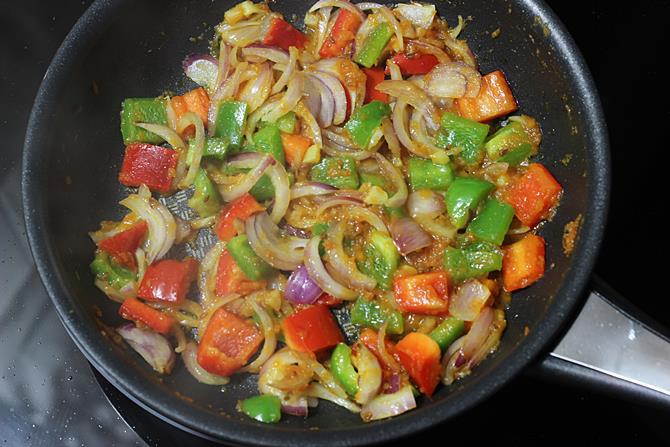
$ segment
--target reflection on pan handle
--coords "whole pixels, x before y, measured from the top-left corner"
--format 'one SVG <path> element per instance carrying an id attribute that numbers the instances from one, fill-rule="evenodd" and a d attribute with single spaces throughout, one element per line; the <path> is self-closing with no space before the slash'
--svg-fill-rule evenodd
<path id="1" fill-rule="evenodd" d="M 583 308 L 563 337 L 553 349 L 531 372 L 551 379 L 586 387 L 591 391 L 595 390 L 646 403 L 656 404 L 670 410 L 670 332 L 637 309 L 598 278 L 594 277 Z"/>

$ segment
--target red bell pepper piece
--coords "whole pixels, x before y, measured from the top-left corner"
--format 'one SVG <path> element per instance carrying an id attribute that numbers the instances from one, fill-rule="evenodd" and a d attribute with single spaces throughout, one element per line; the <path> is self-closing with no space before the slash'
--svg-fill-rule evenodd
<path id="1" fill-rule="evenodd" d="M 337 306 L 341 304 L 342 300 L 332 296 L 332 295 L 325 293 L 323 293 L 316 301 L 314 304 L 320 305 L 324 305 L 330 307 Z"/>
<path id="2" fill-rule="evenodd" d="M 178 159 L 178 153 L 174 150 L 170 148 L 143 143 L 135 143 L 127 146 L 121 170 L 119 174 L 119 180 L 124 186 L 135 187 L 145 184 L 150 190 L 165 194 L 171 190 Z"/>
<path id="3" fill-rule="evenodd" d="M 198 264 L 196 260 L 192 258 L 187 258 L 182 261 L 168 259 L 160 261 L 150 265 L 147 269 L 138 290 L 137 296 L 148 301 L 162 302 L 172 304 L 180 304 L 186 299 L 186 295 L 192 282 L 196 279 L 197 274 Z"/>
<path id="4" fill-rule="evenodd" d="M 250 193 L 246 193 L 237 199 L 223 207 L 218 216 L 215 225 L 214 230 L 218 238 L 222 241 L 228 241 L 238 234 L 235 227 L 235 218 L 243 221 L 253 214 L 265 210 L 255 199 Z"/>
<path id="5" fill-rule="evenodd" d="M 201 367 L 210 373 L 225 376 L 229 376 L 244 366 L 257 350 L 264 338 L 261 332 L 250 322 L 239 317 L 223 308 L 219 308 L 211 317 L 198 347 L 197 360 Z"/>
<path id="6" fill-rule="evenodd" d="M 389 103 L 389 98 L 387 94 L 377 90 L 376 86 L 383 81 L 385 76 L 383 68 L 379 67 L 374 67 L 372 68 L 362 68 L 367 77 L 366 82 L 366 94 L 364 103 L 368 103 L 374 100 L 378 100 L 387 104 Z"/>
<path id="7" fill-rule="evenodd" d="M 134 298 L 127 298 L 120 307 L 119 314 L 125 319 L 140 323 L 157 332 L 163 334 L 168 334 L 171 330 L 176 321 L 173 317 L 149 306 Z"/>
<path id="8" fill-rule="evenodd" d="M 520 240 L 503 248 L 504 255 L 503 258 L 502 271 L 503 287 L 509 292 L 527 287 L 538 280 L 543 276 L 545 268 L 545 240 L 539 236 L 530 234 Z"/>
<path id="9" fill-rule="evenodd" d="M 448 298 L 448 274 L 442 270 L 434 272 L 401 277 L 394 280 L 394 295 L 399 308 L 403 311 L 421 314 L 432 315 L 438 315 L 447 314 L 449 305 Z"/>
<path id="10" fill-rule="evenodd" d="M 517 110 L 518 106 L 508 83 L 503 72 L 499 70 L 488 74 L 482 77 L 482 82 L 479 94 L 473 98 L 464 97 L 456 100 L 460 115 L 468 119 L 480 122 L 489 121 L 495 118 L 503 116 L 513 112 Z"/>
<path id="11" fill-rule="evenodd" d="M 305 35 L 294 27 L 291 24 L 280 18 L 273 18 L 267 32 L 262 41 L 263 44 L 278 47 L 288 51 L 291 46 L 301 49 L 305 46 L 307 39 Z"/>
<path id="12" fill-rule="evenodd" d="M 302 309 L 284 318 L 281 325 L 287 345 L 292 349 L 303 352 L 316 352 L 333 347 L 344 340 L 337 323 L 326 305 L 314 305 Z"/>
<path id="13" fill-rule="evenodd" d="M 538 163 L 532 163 L 528 168 L 525 174 L 520 178 L 509 188 L 503 193 L 503 199 L 514 207 L 515 214 L 520 221 L 526 226 L 533 227 L 549 214 L 550 210 L 558 203 L 562 190 L 561 186 L 549 171 L 542 165 Z"/>
<path id="14" fill-rule="evenodd" d="M 401 363 L 410 376 L 424 394 L 431 396 L 439 382 L 441 350 L 439 346 L 432 338 L 425 334 L 416 332 L 411 332 L 396 344 L 396 351 Z"/>
<path id="15" fill-rule="evenodd" d="M 216 280 L 215 291 L 218 296 L 222 296 L 233 293 L 245 295 L 257 290 L 263 289 L 266 285 L 266 281 L 254 281 L 248 278 L 235 262 L 231 254 L 225 249 L 219 257 Z"/>
<path id="16" fill-rule="evenodd" d="M 397 64 L 403 76 L 420 75 L 428 73 L 433 67 L 439 63 L 439 61 L 436 56 L 429 54 L 417 53 L 409 56 L 403 53 L 398 53 L 390 59 L 396 64 Z M 390 70 L 387 66 L 386 73 L 390 75 Z"/>
<path id="17" fill-rule="evenodd" d="M 98 247 L 113 256 L 125 253 L 134 253 L 137 249 L 147 233 L 148 227 L 147 223 L 143 220 L 134 224 L 125 230 L 118 233 L 99 242 Z"/>
<path id="18" fill-rule="evenodd" d="M 171 98 L 171 104 L 175 113 L 177 120 L 181 119 L 184 114 L 188 112 L 195 112 L 201 119 L 205 127 L 207 126 L 208 118 L 208 112 L 210 100 L 204 88 L 200 87 L 181 95 Z M 193 126 L 188 126 L 182 133 L 183 136 L 191 136 L 195 134 L 195 130 Z"/>
<path id="19" fill-rule="evenodd" d="M 360 18 L 355 14 L 345 9 L 340 9 L 338 16 L 329 35 L 325 40 L 321 48 L 319 53 L 322 58 L 336 57 L 344 54 L 344 50 L 354 41 L 357 31 L 361 24 Z"/>

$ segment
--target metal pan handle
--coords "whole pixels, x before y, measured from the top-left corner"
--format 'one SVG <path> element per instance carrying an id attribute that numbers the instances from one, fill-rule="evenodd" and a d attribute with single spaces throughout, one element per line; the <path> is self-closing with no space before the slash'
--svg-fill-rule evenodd
<path id="1" fill-rule="evenodd" d="M 591 288 L 583 308 L 563 337 L 549 354 L 531 369 L 531 374 L 604 392 L 622 397 L 654 404 L 670 409 L 670 337 L 667 330 L 637 309 L 600 279 L 595 276 L 591 283 Z"/>

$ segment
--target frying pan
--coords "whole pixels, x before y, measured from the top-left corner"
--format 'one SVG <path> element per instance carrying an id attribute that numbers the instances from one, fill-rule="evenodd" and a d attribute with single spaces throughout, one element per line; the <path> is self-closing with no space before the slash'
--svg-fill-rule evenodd
<path id="1" fill-rule="evenodd" d="M 560 21 L 543 2 L 534 0 L 458 0 L 435 3 L 440 14 L 452 23 L 458 15 L 474 17 L 463 35 L 479 59 L 481 72 L 504 69 L 523 112 L 537 118 L 545 135 L 539 160 L 549 167 L 566 190 L 556 216 L 540 230 L 547 242 L 548 269 L 542 281 L 514 295 L 508 314 L 508 324 L 499 349 L 468 376 L 449 387 L 443 387 L 430 399 L 421 397 L 416 410 L 392 419 L 364 424 L 358 416 L 322 401 L 307 419 L 287 417 L 278 425 L 260 425 L 235 411 L 236 401 L 257 393 L 254 376 L 236 375 L 224 391 L 197 383 L 179 363 L 170 376 L 158 376 L 137 354 L 112 342 L 98 323 L 119 324 L 115 304 L 106 299 L 94 286 L 88 267 L 94 248 L 87 235 L 102 220 L 122 215 L 118 202 L 127 193 L 117 180 L 123 149 L 119 132 L 118 111 L 124 97 L 156 96 L 166 91 L 183 92 L 191 87 L 181 71 L 180 62 L 187 54 L 205 52 L 213 28 L 234 1 L 98 0 L 87 10 L 64 41 L 49 67 L 34 103 L 25 141 L 22 184 L 26 227 L 36 265 L 63 324 L 86 357 L 111 383 L 145 409 L 180 428 L 211 440 L 236 444 L 270 445 L 379 443 L 402 437 L 449 419 L 484 400 L 556 344 L 585 301 L 586 305 L 574 324 L 575 328 L 590 326 L 587 311 L 604 303 L 612 309 L 598 314 L 624 316 L 621 325 L 653 339 L 660 350 L 668 348 L 661 334 L 627 318 L 632 313 L 603 302 L 604 288 L 584 299 L 605 226 L 609 188 L 609 160 L 607 131 L 596 90 L 585 63 Z M 574 335 L 570 330 L 543 366 L 555 375 L 612 384 L 591 369 L 578 371 L 564 363 L 565 359 L 588 366 L 589 360 L 579 358 L 580 347 L 598 346 L 598 332 Z M 273 3 L 271 7 L 298 23 L 312 2 L 284 0 Z M 562 246 L 563 226 L 579 218 L 581 223 L 573 252 L 566 256 Z M 656 390 L 644 394 L 660 400 L 670 386 L 649 384 L 647 380 L 636 380 Z M 501 34 L 494 40 L 490 33 L 500 27 Z"/>

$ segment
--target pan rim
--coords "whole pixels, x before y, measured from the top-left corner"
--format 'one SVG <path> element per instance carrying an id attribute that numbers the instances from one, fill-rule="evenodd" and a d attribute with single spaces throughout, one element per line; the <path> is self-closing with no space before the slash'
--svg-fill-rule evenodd
<path id="1" fill-rule="evenodd" d="M 87 38 L 96 35 L 95 26 L 104 24 L 112 15 L 121 2 L 110 0 L 96 0 L 72 28 L 53 58 L 37 93 L 29 119 L 24 146 L 21 182 L 24 218 L 29 245 L 41 279 L 68 333 L 91 364 L 121 392 L 147 411 L 180 428 L 207 439 L 238 444 L 275 445 L 279 442 L 283 445 L 325 443 L 332 445 L 348 445 L 362 443 L 379 443 L 406 436 L 447 420 L 478 404 L 516 376 L 549 345 L 581 301 L 581 294 L 589 279 L 602 241 L 608 209 L 610 185 L 610 162 L 608 134 L 597 90 L 586 63 L 572 38 L 558 18 L 542 0 L 518 0 L 521 4 L 551 28 L 551 39 L 559 55 L 572 69 L 571 74 L 584 107 L 585 131 L 592 142 L 593 164 L 588 166 L 592 175 L 589 181 L 590 193 L 579 238 L 573 255 L 574 259 L 556 299 L 535 331 L 539 336 L 527 338 L 509 355 L 499 373 L 468 384 L 470 397 L 448 406 L 438 404 L 427 413 L 420 408 L 396 418 L 353 428 L 311 431 L 273 427 L 268 428 L 250 424 L 242 426 L 235 421 L 217 419 L 213 416 L 202 419 L 193 415 L 191 406 L 171 396 L 156 396 L 139 388 L 135 380 L 114 362 L 114 354 L 105 347 L 105 339 L 92 337 L 91 328 L 72 314 L 67 304 L 67 293 L 50 266 L 55 265 L 55 256 L 48 243 L 46 231 L 40 213 L 42 202 L 40 184 L 31 174 L 39 161 L 40 127 L 50 119 L 49 100 L 67 75 L 72 57 L 85 49 Z M 175 403 L 180 403 L 182 407 L 175 413 Z"/>

